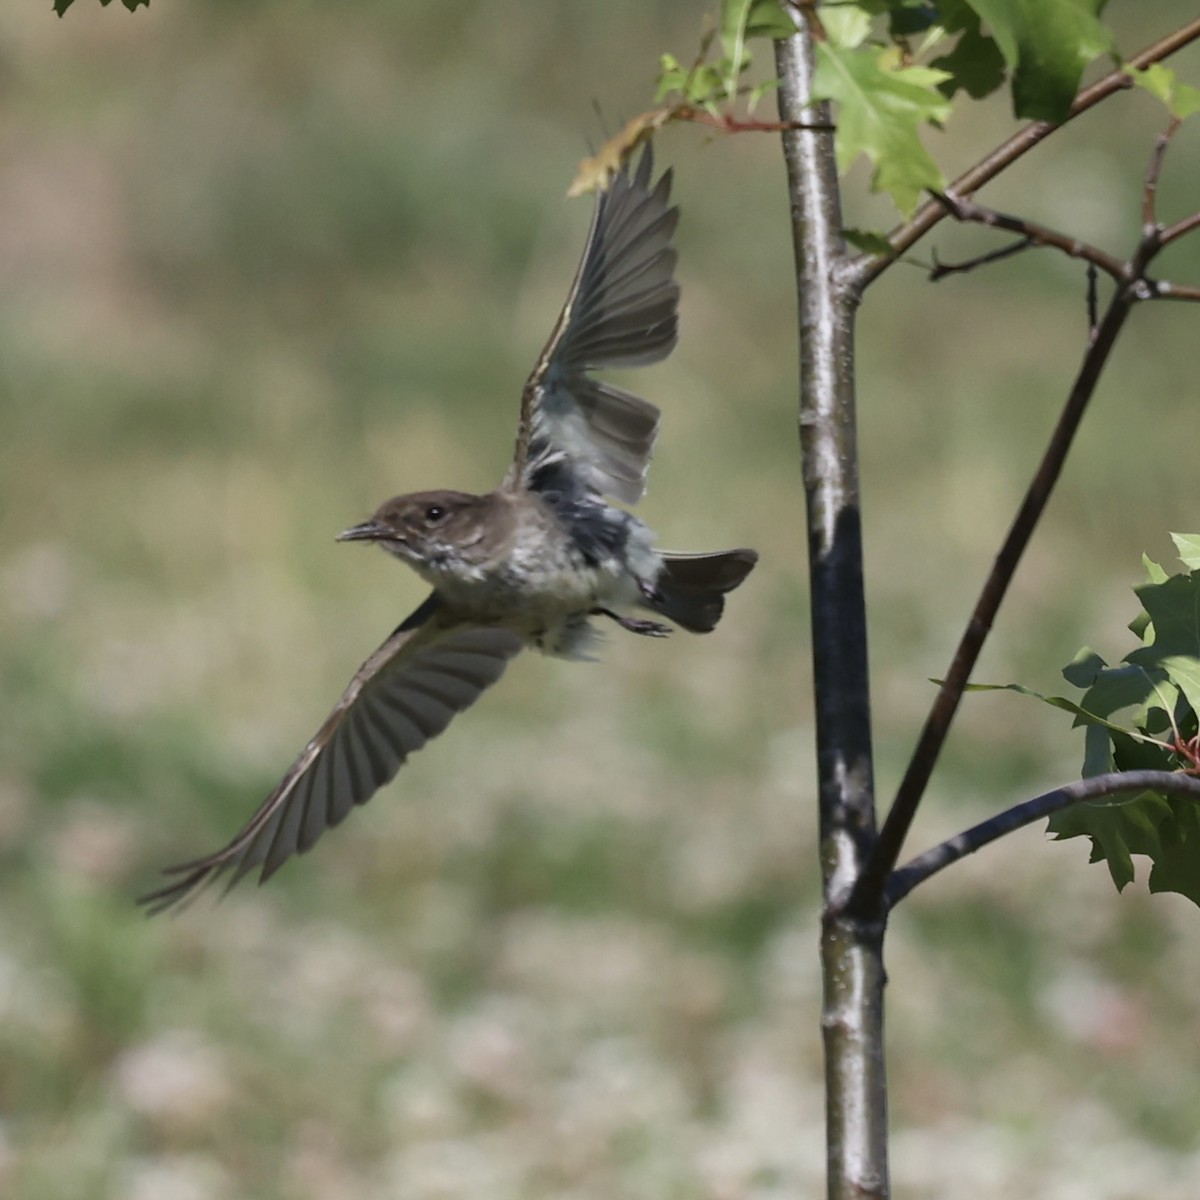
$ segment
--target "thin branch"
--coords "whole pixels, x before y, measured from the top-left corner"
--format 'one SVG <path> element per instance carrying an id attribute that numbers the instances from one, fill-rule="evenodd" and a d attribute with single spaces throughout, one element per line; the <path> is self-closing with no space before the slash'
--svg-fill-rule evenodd
<path id="1" fill-rule="evenodd" d="M 933 281 L 1002 260 L 1035 246 L 1054 248 L 1089 264 L 1088 304 L 1090 330 L 1093 334 L 1097 326 L 1094 270 L 1103 270 L 1118 283 L 1136 288 L 1136 299 L 1200 300 L 1200 287 L 1150 279 L 1129 263 L 1125 263 L 1095 246 L 1024 218 L 1006 214 L 979 204 L 973 200 L 946 193 L 933 193 L 939 204 L 958 220 L 1000 229 L 1021 235 L 1021 240 L 1000 249 L 957 264 L 939 263 L 935 255 L 929 277 Z M 1161 147 L 1166 148 L 1161 137 L 1157 140 L 1153 163 L 1148 174 L 1143 203 L 1143 217 L 1150 216 L 1143 226 L 1143 252 L 1143 265 L 1163 247 L 1200 228 L 1200 210 L 1163 230 L 1153 220 L 1154 191 L 1161 162 Z"/>
<path id="2" fill-rule="evenodd" d="M 1034 240 L 1026 237 L 1012 244 L 976 257 L 956 263 L 946 263 L 939 261 L 935 250 L 932 256 L 932 265 L 929 271 L 930 282 L 936 282 L 950 275 L 967 273 L 980 267 L 1012 257 L 1035 246 Z"/>
<path id="3" fill-rule="evenodd" d="M 1041 461 L 990 572 L 932 706 L 890 810 L 847 906 L 850 912 L 872 911 L 893 869 L 980 652 L 1017 567 L 1061 473 L 1068 452 L 1119 333 L 1136 299 L 1129 288 L 1117 288 L 1101 323 L 1089 345 L 1074 384 Z M 1140 272 L 1145 263 L 1138 253 L 1132 267 Z"/>
<path id="4" fill-rule="evenodd" d="M 1195 302 L 1200 300 L 1200 287 L 1188 285 L 1178 285 L 1168 281 L 1158 281 L 1155 285 L 1155 289 L 1151 299 L 1179 300 Z"/>
<path id="5" fill-rule="evenodd" d="M 1163 229 L 1159 237 L 1159 243 L 1164 246 L 1182 237 L 1200 227 L 1200 212 L 1196 212 L 1170 226 Z"/>
<path id="6" fill-rule="evenodd" d="M 1200 226 L 1200 212 L 1164 231 L 1153 219 L 1158 178 L 1166 148 L 1179 124 L 1174 121 L 1158 140 L 1145 177 L 1142 235 L 1128 263 L 1122 263 L 1104 251 L 1034 222 L 1003 214 L 955 194 L 934 194 L 938 205 L 957 218 L 1015 232 L 1034 243 L 1054 247 L 1107 273 L 1118 283 L 1103 320 L 1095 327 L 1091 293 L 1088 311 L 1094 325 L 1080 370 L 1042 459 L 984 585 L 924 725 L 888 815 L 845 907 L 850 915 L 862 917 L 875 913 L 948 733 L 970 676 L 1018 565 L 1047 504 L 1104 367 L 1134 302 L 1156 297 L 1195 300 L 1200 289 L 1158 283 L 1146 275 L 1149 264 L 1163 248 L 1168 231 L 1173 239 Z"/>
<path id="7" fill-rule="evenodd" d="M 724 133 L 769 132 L 778 133 L 794 130 L 808 130 L 826 132 L 833 132 L 837 128 L 832 121 L 766 121 L 750 118 L 740 119 L 729 113 L 715 115 L 704 109 L 689 105 L 682 105 L 671 110 L 672 118 L 703 124 Z"/>
<path id="8" fill-rule="evenodd" d="M 1094 264 L 1089 263 L 1087 269 L 1087 280 L 1086 299 L 1089 339 L 1094 339 L 1098 327 L 1099 319 L 1098 276 L 1098 272 Z"/>
<path id="9" fill-rule="evenodd" d="M 1156 209 L 1157 189 L 1167 147 L 1181 124 L 1179 118 L 1172 118 L 1166 130 L 1156 138 L 1154 149 L 1144 183 L 1143 196 L 1143 227 L 1148 230 L 1158 228 Z"/>
<path id="10" fill-rule="evenodd" d="M 894 906 L 914 888 L 944 868 L 1019 828 L 1081 802 L 1149 790 L 1200 801 L 1200 779 L 1182 773 L 1146 770 L 1106 774 L 1083 779 L 1014 806 L 972 827 L 914 858 L 893 873 L 888 881 L 886 895 L 889 907 Z"/>
<path id="11" fill-rule="evenodd" d="M 975 223 L 1016 233 L 1034 245 L 1051 247 L 1059 250 L 1071 257 L 1084 260 L 1104 271 L 1119 282 L 1125 282 L 1128 270 L 1127 265 L 1109 254 L 1090 244 L 1029 220 L 1000 212 L 981 205 L 970 199 L 952 194 L 934 192 L 935 199 L 959 221 Z"/>
<path id="12" fill-rule="evenodd" d="M 970 195 L 1036 146 L 1057 128 L 1092 108 L 1116 92 L 1132 87 L 1132 80 L 1123 68 L 1118 68 L 1079 93 L 1062 123 L 1058 125 L 1041 121 L 1029 123 L 956 179 L 947 190 L 957 195 Z M 882 273 L 946 215 L 944 208 L 934 200 L 922 206 L 910 220 L 895 228 L 889 236 L 893 249 L 890 255 L 861 254 L 848 265 L 847 273 L 857 287 L 864 288 Z M 1128 66 L 1141 69 L 1163 60 L 1200 37 L 1200 18 L 1196 18 L 1140 51 L 1128 60 Z"/>
<path id="13" fill-rule="evenodd" d="M 896 863 L 975 664 L 1018 565 L 1053 491 L 1078 428 L 1132 306 L 1139 300 L 1154 297 L 1157 286 L 1145 275 L 1149 264 L 1162 247 L 1161 232 L 1154 226 L 1145 229 L 1128 263 L 1119 271 L 1119 282 L 1104 317 L 1092 337 L 1073 386 L 1042 459 L 992 567 L 934 701 L 886 819 L 847 904 L 850 914 L 873 913 Z M 967 205 L 971 209 L 987 214 L 980 206 Z M 1094 255 L 1086 255 L 1088 262 L 1097 262 Z M 1018 223 L 1019 231 L 1026 232 L 1024 223 Z"/>

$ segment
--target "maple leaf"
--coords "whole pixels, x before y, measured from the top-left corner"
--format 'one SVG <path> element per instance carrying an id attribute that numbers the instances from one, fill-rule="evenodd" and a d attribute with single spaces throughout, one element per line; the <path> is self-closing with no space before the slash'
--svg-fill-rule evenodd
<path id="1" fill-rule="evenodd" d="M 1093 59 L 1112 48 L 1112 36 L 1097 18 L 1105 0 L 965 0 L 987 25 L 1006 62 L 1013 71 L 1013 101 L 1017 117 L 1055 122 L 1064 120 L 1076 93 L 1083 70 Z"/>
<path id="2" fill-rule="evenodd" d="M 872 188 L 887 192 L 902 214 L 912 213 L 925 190 L 942 188 L 945 179 L 917 135 L 921 125 L 941 122 L 949 116 L 952 106 L 937 86 L 949 78 L 949 73 L 930 67 L 903 65 L 896 51 L 867 45 L 851 48 L 827 42 L 817 44 L 818 64 L 814 82 L 814 99 L 830 99 L 838 105 L 836 145 L 839 168 L 844 171 L 859 153 L 864 154 L 875 164 Z"/>

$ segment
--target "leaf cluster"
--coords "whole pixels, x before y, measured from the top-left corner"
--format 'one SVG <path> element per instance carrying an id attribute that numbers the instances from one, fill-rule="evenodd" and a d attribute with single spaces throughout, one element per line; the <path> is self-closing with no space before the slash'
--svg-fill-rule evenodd
<path id="1" fill-rule="evenodd" d="M 669 53 L 661 56 L 658 96 L 720 116 L 744 96 L 754 105 L 773 80 L 746 89 L 740 81 L 751 61 L 747 43 L 756 38 L 780 38 L 794 32 L 793 10 L 804 9 L 819 29 L 817 72 L 812 99 L 837 104 L 837 157 L 843 170 L 862 153 L 874 164 L 873 188 L 887 192 L 901 212 L 911 214 L 926 190 L 942 190 L 946 181 L 919 136 L 926 126 L 939 128 L 949 120 L 958 91 L 980 99 L 1010 82 L 1016 117 L 1057 122 L 1067 117 L 1085 67 L 1099 55 L 1115 52 L 1113 37 L 1099 19 L 1104 0 L 840 0 L 835 5 L 802 0 L 723 0 L 715 28 L 703 40 L 700 53 L 689 67 Z M 713 40 L 719 41 L 721 55 L 709 61 Z"/>
<path id="2" fill-rule="evenodd" d="M 1067 117 L 1085 67 L 1099 55 L 1114 51 L 1113 37 L 1098 19 L 1103 0 L 863 0 L 820 10 L 826 39 L 818 48 L 817 97 L 838 104 L 838 159 L 843 168 L 861 153 L 875 165 L 874 188 L 887 192 L 902 213 L 912 213 L 925 190 L 942 190 L 945 180 L 918 135 L 925 126 L 942 127 L 952 114 L 954 97 L 961 90 L 977 100 L 1010 83 L 1015 117 L 1056 123 Z"/>
<path id="3" fill-rule="evenodd" d="M 740 80 L 753 61 L 748 42 L 756 38 L 775 39 L 789 36 L 796 30 L 792 20 L 782 8 L 779 0 L 723 0 L 716 29 L 711 28 L 702 36 L 700 52 L 691 66 L 685 67 L 670 53 L 661 54 L 656 99 L 660 104 L 667 97 L 678 96 L 684 104 L 702 109 L 717 117 L 744 96 L 751 112 L 766 92 L 777 86 L 773 77 L 745 89 Z M 718 59 L 708 61 L 715 35 L 723 52 Z"/>
<path id="4" fill-rule="evenodd" d="M 1146 557 L 1147 582 L 1134 589 L 1143 609 L 1128 626 L 1142 643 L 1113 666 L 1092 650 L 1084 648 L 1062 672 L 1067 681 L 1084 692 L 1078 702 L 1057 698 L 1039 697 L 1075 714 L 1075 725 L 1085 729 L 1084 777 L 1141 769 L 1198 772 L 1200 760 L 1200 535 L 1171 535 L 1187 572 L 1168 576 L 1161 566 Z M 1153 863 L 1148 883 L 1153 892 L 1178 892 L 1200 905 L 1200 806 L 1188 799 L 1146 791 L 1129 799 L 1075 804 L 1052 817 L 1048 828 L 1059 840 L 1084 835 L 1092 841 L 1091 862 L 1105 861 L 1118 890 L 1134 879 L 1133 854 L 1146 855 Z"/>

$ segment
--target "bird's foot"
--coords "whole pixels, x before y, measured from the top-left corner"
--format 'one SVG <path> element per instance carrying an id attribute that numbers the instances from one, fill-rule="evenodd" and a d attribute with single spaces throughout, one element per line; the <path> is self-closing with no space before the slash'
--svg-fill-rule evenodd
<path id="1" fill-rule="evenodd" d="M 671 627 L 651 620 L 627 616 L 623 616 L 606 609 L 595 609 L 596 613 L 610 618 L 623 628 L 631 632 L 645 636 L 660 637 L 666 637 L 672 632 Z"/>

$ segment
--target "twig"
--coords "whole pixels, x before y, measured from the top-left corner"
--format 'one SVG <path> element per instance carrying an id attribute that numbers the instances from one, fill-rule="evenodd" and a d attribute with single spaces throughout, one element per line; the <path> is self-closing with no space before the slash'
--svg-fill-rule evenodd
<path id="1" fill-rule="evenodd" d="M 1098 326 L 1099 301 L 1098 296 L 1098 271 L 1094 263 L 1089 263 L 1087 267 L 1087 281 L 1086 300 L 1088 323 L 1088 332 L 1089 340 L 1094 340 Z"/>
<path id="2" fill-rule="evenodd" d="M 1128 270 L 1127 265 L 1096 247 L 1032 221 L 1000 212 L 981 205 L 970 199 L 952 194 L 934 192 L 935 199 L 959 221 L 976 223 L 1016 233 L 1034 245 L 1053 247 L 1072 257 L 1087 261 L 1120 282 L 1125 280 Z"/>
<path id="3" fill-rule="evenodd" d="M 1036 245 L 1031 238 L 1025 237 L 1012 244 L 968 260 L 956 263 L 944 263 L 939 261 L 935 251 L 932 256 L 933 264 L 929 271 L 929 280 L 935 282 L 950 275 L 967 273 L 977 268 L 1012 257 Z"/>
<path id="4" fill-rule="evenodd" d="M 1158 281 L 1155 286 L 1155 292 L 1149 299 L 1181 300 L 1195 302 L 1200 300 L 1200 287 L 1185 285 L 1178 285 L 1168 281 Z"/>
<path id="5" fill-rule="evenodd" d="M 1162 230 L 1159 236 L 1160 245 L 1165 246 L 1173 242 L 1200 227 L 1200 210 Z M 1185 289 L 1176 289 L 1176 294 L 1178 295 Z"/>
<path id="6" fill-rule="evenodd" d="M 802 130 L 825 132 L 836 131 L 836 126 L 832 121 L 820 122 L 798 121 L 766 121 L 754 119 L 739 119 L 730 114 L 715 115 L 704 109 L 686 105 L 671 110 L 676 119 L 703 124 L 725 133 L 764 132 L 780 133 L 785 131 Z"/>
<path id="7" fill-rule="evenodd" d="M 918 885 L 946 867 L 1015 830 L 1077 803 L 1125 794 L 1150 790 L 1200 801 L 1200 779 L 1180 773 L 1148 770 L 1138 770 L 1100 775 L 1077 781 L 1012 807 L 972 827 L 914 858 L 891 875 L 887 885 L 886 896 L 889 907 L 894 906 Z"/>
<path id="8" fill-rule="evenodd" d="M 1143 226 L 1146 230 L 1159 228 L 1156 212 L 1157 187 L 1167 147 L 1181 124 L 1179 118 L 1172 118 L 1166 130 L 1156 138 L 1155 145 L 1144 183 L 1143 196 Z"/>
<path id="9" fill-rule="evenodd" d="M 861 254 L 847 264 L 845 271 L 849 281 L 863 289 L 882 273 L 946 215 L 945 209 L 934 200 L 922 206 L 910 220 L 896 227 L 889 236 L 893 249 L 890 255 Z M 959 196 L 970 195 L 1036 146 L 1061 125 L 1038 121 L 1028 124 L 956 179 L 947 190 Z M 1128 66 L 1141 69 L 1163 60 L 1200 37 L 1200 18 L 1196 18 L 1135 54 L 1128 62 Z M 1062 125 L 1084 113 L 1116 92 L 1132 86 L 1132 81 L 1122 66 L 1079 93 Z"/>
<path id="10" fill-rule="evenodd" d="M 1021 234 L 1021 241 L 958 264 L 939 263 L 935 257 L 928 276 L 933 281 L 1007 258 L 1034 246 L 1051 247 L 1089 264 L 1088 304 L 1090 333 L 1094 334 L 1097 324 L 1094 270 L 1103 270 L 1119 284 L 1133 288 L 1136 299 L 1200 300 L 1200 287 L 1153 279 L 1145 275 L 1144 266 L 1137 268 L 1090 244 L 1027 219 L 993 210 L 970 199 L 947 193 L 933 193 L 939 204 L 956 219 Z M 1142 262 L 1146 263 L 1163 247 L 1200 228 L 1200 211 L 1163 230 L 1153 219 L 1154 192 L 1161 163 L 1160 136 L 1146 184 L 1143 202 L 1143 217 L 1150 216 L 1143 224 Z"/>

